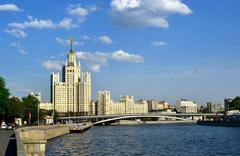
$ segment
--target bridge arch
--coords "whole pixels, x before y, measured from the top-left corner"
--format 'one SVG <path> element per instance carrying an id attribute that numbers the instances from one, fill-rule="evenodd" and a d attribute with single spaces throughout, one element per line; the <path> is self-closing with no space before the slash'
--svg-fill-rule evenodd
<path id="1" fill-rule="evenodd" d="M 115 121 L 124 119 L 128 119 L 141 118 L 159 118 L 172 119 L 186 121 L 192 121 L 194 120 L 183 118 L 171 116 L 155 115 L 145 115 L 147 116 L 143 115 L 145 116 L 141 115 L 135 115 L 133 116 L 123 116 L 110 118 L 98 121 L 94 123 L 93 124 L 93 125 L 97 125 L 106 123 Z"/>

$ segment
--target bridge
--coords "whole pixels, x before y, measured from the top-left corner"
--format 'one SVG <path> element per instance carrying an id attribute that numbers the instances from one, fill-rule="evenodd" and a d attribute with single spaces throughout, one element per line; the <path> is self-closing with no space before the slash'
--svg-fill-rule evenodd
<path id="1" fill-rule="evenodd" d="M 71 123 L 69 122 L 78 123 L 84 121 L 89 121 L 93 122 L 94 125 L 102 124 L 106 123 L 113 122 L 121 120 L 131 119 L 135 119 L 154 118 L 161 118 L 173 120 L 190 121 L 195 121 L 199 119 L 199 117 L 203 119 L 203 121 L 205 117 L 218 117 L 223 116 L 223 114 L 215 113 L 196 113 L 192 114 L 176 113 L 148 113 L 144 114 L 131 114 L 113 115 L 106 115 L 88 116 L 79 116 L 63 117 L 59 117 L 59 121 L 62 123 L 67 123 L 65 122 Z"/>

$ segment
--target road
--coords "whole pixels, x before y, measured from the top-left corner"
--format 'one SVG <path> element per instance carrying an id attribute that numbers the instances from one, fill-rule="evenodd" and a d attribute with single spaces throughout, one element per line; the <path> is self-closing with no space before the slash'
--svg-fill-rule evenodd
<path id="1" fill-rule="evenodd" d="M 0 156 L 15 156 L 16 154 L 16 144 L 15 135 L 13 130 L 4 130 L 0 129 Z"/>

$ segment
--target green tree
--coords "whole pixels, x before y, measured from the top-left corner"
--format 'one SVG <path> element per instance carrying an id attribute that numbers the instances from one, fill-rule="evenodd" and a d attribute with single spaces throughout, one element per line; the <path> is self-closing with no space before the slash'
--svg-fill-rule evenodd
<path id="1" fill-rule="evenodd" d="M 9 107 L 9 98 L 10 94 L 8 89 L 5 86 L 5 81 L 1 76 L 0 79 L 0 124 L 2 120 L 5 119 L 6 113 L 7 115 L 7 110 Z"/>
<path id="2" fill-rule="evenodd" d="M 29 118 L 30 119 L 30 123 L 32 123 L 37 122 L 38 118 L 38 105 L 40 104 L 39 100 L 35 97 L 31 95 L 29 95 L 22 98 L 24 112 L 23 117 L 24 121 L 25 121 L 29 122 Z"/>
<path id="3" fill-rule="evenodd" d="M 240 110 L 240 97 L 238 96 L 236 97 L 232 100 L 232 101 L 229 106 L 230 110 Z"/>
<path id="4" fill-rule="evenodd" d="M 7 111 L 7 115 L 6 115 L 8 119 L 8 122 L 14 122 L 15 118 L 22 118 L 23 116 L 23 105 L 21 101 L 18 97 L 11 97 L 9 100 L 9 107 Z"/>

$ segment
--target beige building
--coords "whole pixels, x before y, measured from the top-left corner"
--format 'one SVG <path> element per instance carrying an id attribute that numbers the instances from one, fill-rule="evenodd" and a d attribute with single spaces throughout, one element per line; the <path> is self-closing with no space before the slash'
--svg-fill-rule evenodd
<path id="1" fill-rule="evenodd" d="M 77 64 L 76 61 L 75 55 L 72 48 L 72 39 L 70 39 L 71 42 L 70 51 L 67 57 L 66 63 L 62 68 L 62 81 L 60 81 L 59 73 L 52 73 L 51 76 L 51 103 L 53 103 L 54 110 L 61 113 L 74 112 L 79 114 L 80 115 L 88 115 L 90 110 L 89 109 L 91 102 L 91 73 L 89 72 L 83 72 L 81 73 L 80 63 Z"/>
<path id="2" fill-rule="evenodd" d="M 119 102 L 115 102 L 112 100 L 111 99 L 111 95 L 109 91 L 99 91 L 97 97 L 97 115 L 108 115 L 127 114 L 140 114 L 147 113 L 148 111 L 148 109 L 147 102 L 142 100 L 135 103 L 134 100 L 133 96 L 123 96 L 121 97 Z"/>
<path id="3" fill-rule="evenodd" d="M 164 101 L 153 100 L 149 100 L 147 101 L 148 105 L 148 111 L 157 111 L 169 109 L 169 105 L 168 102 Z"/>
<path id="4" fill-rule="evenodd" d="M 178 111 L 182 113 L 197 113 L 197 104 L 196 102 L 184 99 L 180 99 L 182 100 L 178 100 L 176 104 L 176 107 L 177 111 Z"/>
<path id="5" fill-rule="evenodd" d="M 47 110 L 53 110 L 53 104 L 49 102 L 41 102 L 39 106 L 40 109 Z"/>

